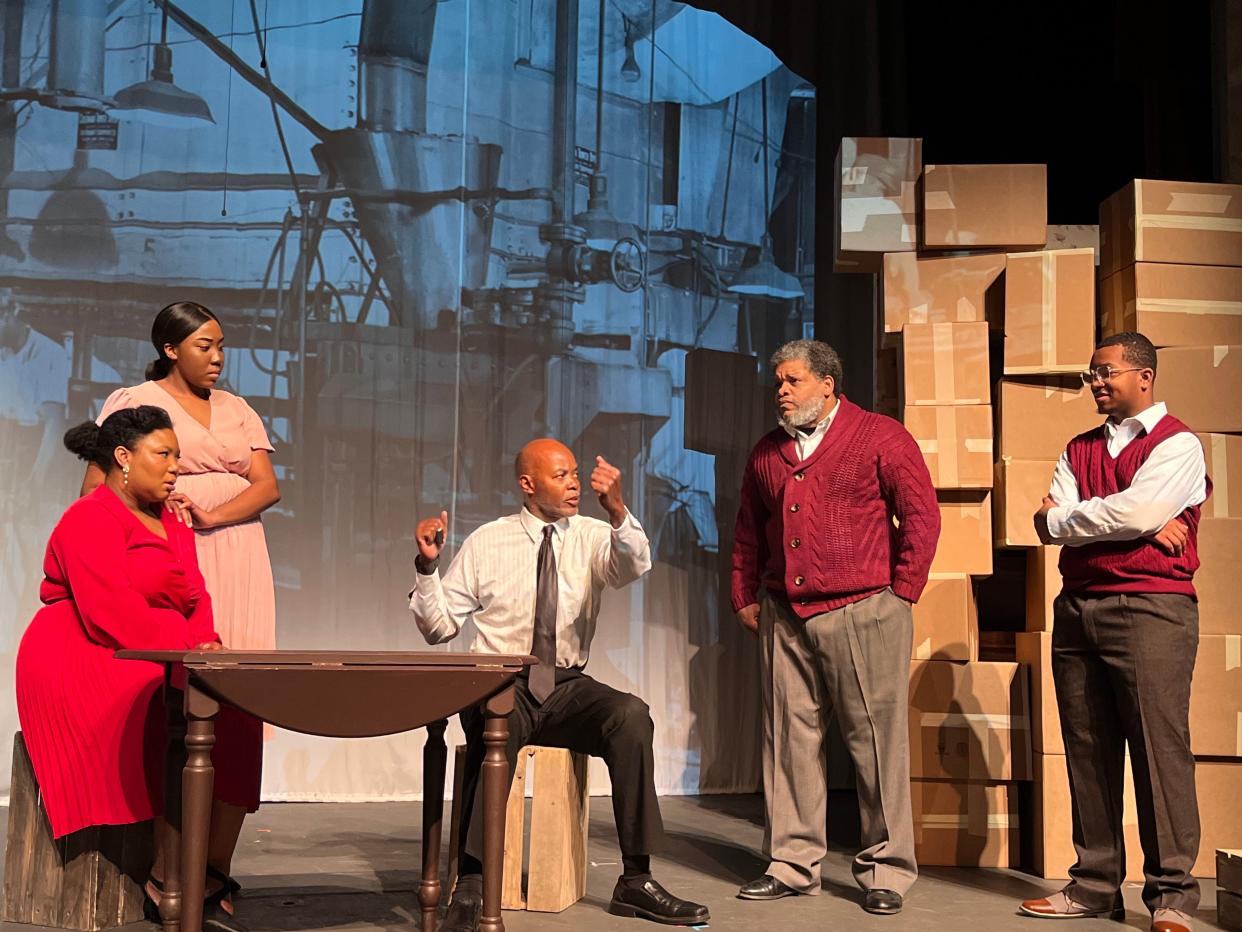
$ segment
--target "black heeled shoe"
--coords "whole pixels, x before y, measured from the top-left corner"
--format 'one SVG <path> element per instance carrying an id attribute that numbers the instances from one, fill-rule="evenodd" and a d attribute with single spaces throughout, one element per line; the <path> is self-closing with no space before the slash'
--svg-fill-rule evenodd
<path id="1" fill-rule="evenodd" d="M 206 870 L 207 875 L 223 884 L 224 888 L 228 890 L 230 895 L 234 895 L 240 892 L 242 888 L 241 884 L 233 877 L 227 874 L 215 867 L 209 864 Z"/>
<path id="2" fill-rule="evenodd" d="M 223 901 L 231 896 L 232 891 L 226 881 L 223 886 L 204 899 L 202 929 L 206 932 L 250 932 L 249 928 L 224 908 Z M 143 911 L 144 919 L 157 925 L 162 923 L 158 905 L 152 898 L 144 883 L 143 890 L 144 896 Z M 162 896 L 164 892 L 163 883 L 149 876 L 147 882 Z M 218 879 L 221 872 L 209 870 L 212 876 Z"/>

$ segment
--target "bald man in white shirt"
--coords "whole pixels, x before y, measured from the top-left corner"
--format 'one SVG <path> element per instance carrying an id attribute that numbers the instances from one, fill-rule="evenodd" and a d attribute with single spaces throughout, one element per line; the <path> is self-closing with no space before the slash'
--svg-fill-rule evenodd
<path id="1" fill-rule="evenodd" d="M 597 456 L 590 483 L 610 519 L 607 523 L 578 514 L 581 485 L 573 452 L 556 440 L 530 441 L 517 456 L 515 473 L 525 502 L 521 512 L 485 524 L 466 538 L 442 581 L 436 569 L 448 513 L 419 522 L 416 533 L 419 551 L 410 608 L 427 643 L 438 644 L 455 637 L 468 619 L 478 631 L 472 650 L 485 653 L 534 654 L 540 661 L 518 679 L 507 752 L 511 771 L 521 746 L 531 744 L 560 747 L 602 758 L 610 769 L 615 817 L 624 866 L 609 906 L 610 913 L 670 924 L 702 924 L 710 919 L 707 907 L 671 896 L 650 874 L 650 857 L 663 843 L 663 827 L 654 785 L 653 724 L 645 702 L 600 683 L 584 673 L 604 587 L 620 588 L 645 574 L 652 566 L 647 535 L 622 501 L 621 472 Z M 459 878 L 442 932 L 471 932 L 478 927 L 481 903 L 482 800 L 476 791 L 483 755 L 483 715 L 471 709 L 460 716 L 467 738 L 467 762 L 463 793 Z"/>

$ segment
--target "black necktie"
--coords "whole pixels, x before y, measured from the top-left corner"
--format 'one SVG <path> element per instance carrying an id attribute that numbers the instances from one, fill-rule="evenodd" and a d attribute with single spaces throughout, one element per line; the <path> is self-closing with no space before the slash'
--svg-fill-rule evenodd
<path id="1" fill-rule="evenodd" d="M 538 552 L 534 633 L 532 653 L 540 662 L 531 669 L 528 686 L 534 699 L 542 704 L 553 690 L 555 683 L 554 673 L 556 662 L 556 622 L 558 599 L 558 587 L 556 561 L 552 543 L 554 528 L 550 523 L 543 528 L 543 539 Z"/>

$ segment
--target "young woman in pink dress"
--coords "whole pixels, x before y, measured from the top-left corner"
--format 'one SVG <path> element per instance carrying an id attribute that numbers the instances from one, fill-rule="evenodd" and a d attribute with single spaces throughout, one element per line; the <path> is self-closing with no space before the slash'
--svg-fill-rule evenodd
<path id="1" fill-rule="evenodd" d="M 178 478 L 178 442 L 167 413 L 162 408 L 144 406 L 112 414 L 100 427 L 88 422 L 66 433 L 65 446 L 94 464 L 105 481 L 66 510 L 48 541 L 40 597 L 44 605 L 26 629 L 16 659 L 16 699 L 23 734 L 54 838 L 94 825 L 127 824 L 160 817 L 163 811 L 163 769 L 166 741 L 161 666 L 114 657 L 117 649 L 219 650 L 223 646 L 213 624 L 212 603 L 198 568 L 194 534 L 165 506 Z M 261 766 L 260 722 L 227 706 L 217 721 L 213 810 L 210 829 L 204 929 L 245 931 L 232 914 L 227 872 L 244 813 L 258 809 Z M 148 907 L 156 907 L 162 891 L 161 829 L 156 828 L 156 856 L 147 885 Z"/>
<path id="2" fill-rule="evenodd" d="M 165 307 L 155 317 L 150 338 L 159 356 L 148 368 L 144 384 L 116 390 L 104 403 L 99 424 L 116 411 L 148 404 L 167 410 L 180 445 L 180 468 L 175 491 L 167 497 L 167 508 L 194 529 L 199 567 L 212 599 L 216 630 L 226 648 L 237 650 L 270 650 L 275 648 L 275 597 L 271 565 L 260 515 L 281 499 L 270 455 L 272 448 L 260 419 L 243 399 L 215 386 L 224 366 L 224 335 L 219 320 L 207 307 L 191 302 L 178 302 Z M 81 489 L 84 496 L 103 481 L 104 474 L 97 464 L 89 463 Z M 243 813 L 236 813 L 234 843 L 241 832 Z M 255 732 L 256 754 L 261 754 L 262 730 Z M 222 857 L 234 847 L 227 844 L 216 853 Z M 231 870 L 231 861 L 220 866 L 226 876 Z M 229 887 L 240 888 L 229 876 Z"/>

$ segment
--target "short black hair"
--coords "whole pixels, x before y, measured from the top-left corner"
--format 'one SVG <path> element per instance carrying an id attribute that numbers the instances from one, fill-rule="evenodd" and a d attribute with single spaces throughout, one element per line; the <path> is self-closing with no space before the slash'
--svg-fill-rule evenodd
<path id="1" fill-rule="evenodd" d="M 84 461 L 95 464 L 106 473 L 116 465 L 112 454 L 118 445 L 133 451 L 141 439 L 157 430 L 172 429 L 171 419 L 165 409 L 150 405 L 143 405 L 133 408 L 116 411 L 98 425 L 91 421 L 84 422 L 68 430 L 63 437 L 64 446 Z"/>
<path id="2" fill-rule="evenodd" d="M 1151 369 L 1154 375 L 1157 369 L 1157 351 L 1152 342 L 1143 334 L 1136 332 L 1121 332 L 1105 338 L 1098 344 L 1097 349 L 1116 345 L 1123 346 L 1123 360 L 1134 367 Z"/>

